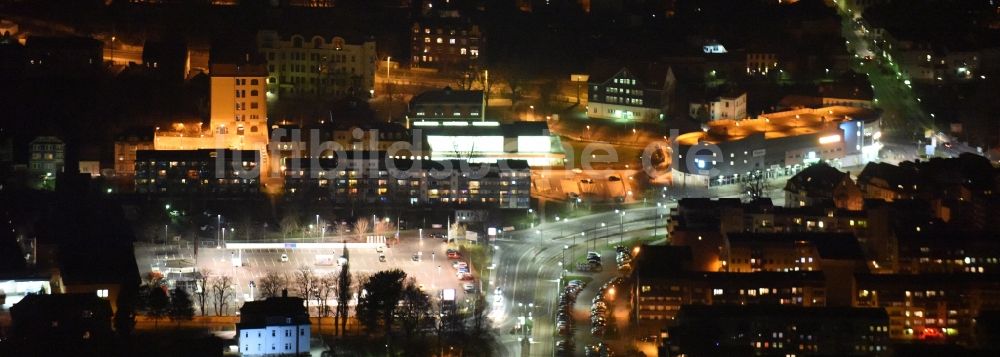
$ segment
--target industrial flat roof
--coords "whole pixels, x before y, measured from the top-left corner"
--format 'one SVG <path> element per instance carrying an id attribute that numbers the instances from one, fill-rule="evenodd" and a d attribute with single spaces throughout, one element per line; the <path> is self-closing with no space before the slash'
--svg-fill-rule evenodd
<path id="1" fill-rule="evenodd" d="M 863 108 L 843 106 L 833 106 L 816 109 L 801 109 L 782 112 L 763 114 L 753 119 L 734 120 L 730 119 L 715 120 L 705 124 L 702 131 L 691 132 L 678 136 L 677 140 L 680 145 L 690 146 L 703 142 L 716 143 L 739 140 L 754 134 L 763 133 L 766 139 L 772 139 L 805 135 L 818 133 L 829 129 L 833 126 L 845 121 L 861 120 L 867 122 L 878 119 L 878 112 Z"/>

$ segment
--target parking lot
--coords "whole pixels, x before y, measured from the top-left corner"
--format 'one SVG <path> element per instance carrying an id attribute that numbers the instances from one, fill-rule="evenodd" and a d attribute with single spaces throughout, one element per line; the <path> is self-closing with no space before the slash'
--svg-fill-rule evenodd
<path id="1" fill-rule="evenodd" d="M 343 248 L 317 249 L 288 248 L 284 249 L 231 249 L 211 247 L 200 247 L 196 259 L 191 244 L 166 246 L 137 243 L 136 256 L 140 271 L 143 275 L 155 269 L 162 271 L 167 262 L 189 261 L 199 271 L 208 271 L 213 276 L 225 274 L 233 277 L 235 281 L 235 295 L 230 306 L 236 306 L 257 296 L 251 296 L 250 281 L 258 282 L 265 275 L 273 271 L 285 275 L 289 280 L 289 292 L 294 295 L 294 273 L 302 267 L 310 267 L 317 276 L 339 272 L 339 259 L 344 255 Z M 379 271 L 397 268 L 403 270 L 437 300 L 441 289 L 457 289 L 457 300 L 464 300 L 468 294 L 462 286 L 471 283 L 478 288 L 478 280 L 460 280 L 452 263 L 457 260 L 447 258 L 448 244 L 441 239 L 419 238 L 415 232 L 402 232 L 400 242 L 381 249 L 367 248 L 349 249 L 350 272 L 369 274 Z M 468 262 L 464 256 L 461 261 Z M 229 314 L 235 313 L 231 308 Z"/>

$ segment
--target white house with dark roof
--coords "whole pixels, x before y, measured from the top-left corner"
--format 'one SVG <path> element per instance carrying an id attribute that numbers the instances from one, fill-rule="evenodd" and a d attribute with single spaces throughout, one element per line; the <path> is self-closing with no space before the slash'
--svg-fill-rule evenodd
<path id="1" fill-rule="evenodd" d="M 260 301 L 247 301 L 240 310 L 240 322 L 236 325 L 240 355 L 245 356 L 296 356 L 310 353 L 310 322 L 302 299 L 295 297 L 287 297 L 287 292 L 283 292 L 283 296 Z"/>

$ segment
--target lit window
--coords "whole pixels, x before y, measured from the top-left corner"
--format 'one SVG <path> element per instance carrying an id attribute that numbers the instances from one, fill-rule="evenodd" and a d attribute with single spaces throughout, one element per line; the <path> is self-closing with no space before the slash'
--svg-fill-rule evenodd
<path id="1" fill-rule="evenodd" d="M 96 291 L 96 295 L 100 298 L 108 298 L 109 296 L 109 290 L 107 289 L 99 289 Z"/>

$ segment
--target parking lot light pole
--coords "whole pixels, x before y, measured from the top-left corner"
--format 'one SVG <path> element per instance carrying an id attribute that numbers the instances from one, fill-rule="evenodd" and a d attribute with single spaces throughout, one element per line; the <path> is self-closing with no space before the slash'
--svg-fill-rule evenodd
<path id="1" fill-rule="evenodd" d="M 221 214 L 217 214 L 217 249 L 221 248 L 221 233 L 222 229 L 221 222 Z"/>

